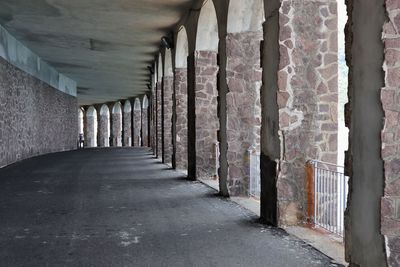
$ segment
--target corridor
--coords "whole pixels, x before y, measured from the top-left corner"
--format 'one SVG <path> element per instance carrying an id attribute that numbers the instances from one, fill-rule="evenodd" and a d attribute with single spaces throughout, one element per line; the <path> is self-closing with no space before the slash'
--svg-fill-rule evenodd
<path id="1" fill-rule="evenodd" d="M 278 229 L 258 224 L 256 216 L 231 201 L 218 197 L 214 191 L 201 183 L 185 180 L 184 176 L 156 160 L 148 148 L 108 148 L 102 149 L 88 149 L 47 155 L 26 160 L 0 169 L 0 242 L 0 266 L 280 266 L 336 266 L 330 259 L 311 247 Z"/>

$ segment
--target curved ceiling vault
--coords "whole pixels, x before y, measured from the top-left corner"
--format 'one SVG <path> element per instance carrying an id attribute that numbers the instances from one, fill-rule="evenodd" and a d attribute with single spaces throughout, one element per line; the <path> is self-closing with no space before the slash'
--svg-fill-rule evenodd
<path id="1" fill-rule="evenodd" d="M 192 5 L 194 0 L 54 0 L 0 0 L 0 22 L 10 33 L 60 72 L 78 82 L 78 98 L 79 104 L 84 105 L 113 101 L 143 94 L 148 90 L 146 85 L 149 79 L 147 67 L 153 62 L 159 48 L 161 37 L 171 30 Z"/>

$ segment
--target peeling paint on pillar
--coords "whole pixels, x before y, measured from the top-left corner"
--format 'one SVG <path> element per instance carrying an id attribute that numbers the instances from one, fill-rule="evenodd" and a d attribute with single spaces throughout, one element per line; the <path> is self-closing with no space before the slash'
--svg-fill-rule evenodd
<path id="1" fill-rule="evenodd" d="M 217 75 L 218 71 L 217 58 L 217 53 L 212 51 L 197 51 L 195 60 L 196 72 L 196 85 L 195 92 L 196 114 L 196 172 L 197 178 L 210 179 L 216 178 L 217 171 L 216 166 L 216 162 L 214 149 L 217 138 L 217 132 L 219 129 L 219 120 L 217 116 L 217 98 L 218 94 L 217 89 Z"/>
<path id="2" fill-rule="evenodd" d="M 164 134 L 164 163 L 172 165 L 173 146 L 172 139 L 172 123 L 173 107 L 173 103 L 172 99 L 173 95 L 173 77 L 167 76 L 163 78 L 163 88 L 164 92 L 163 96 L 164 96 L 163 102 L 164 108 L 164 130 L 163 128 Z"/>
<path id="3" fill-rule="evenodd" d="M 188 111 L 187 102 L 187 68 L 176 68 L 175 71 L 175 77 L 176 99 L 176 112 L 177 116 L 176 121 L 176 165 L 177 169 L 182 170 L 187 170 L 187 140 L 188 126 L 187 109 Z"/>
<path id="4" fill-rule="evenodd" d="M 253 32 L 231 33 L 227 35 L 227 80 L 229 91 L 227 95 L 227 129 L 228 151 L 227 155 L 228 165 L 228 182 L 229 194 L 232 196 L 244 196 L 249 194 L 250 166 L 250 160 L 248 154 L 249 147 L 260 151 L 261 106 L 260 101 L 260 92 L 262 76 L 262 70 L 260 64 L 260 44 L 263 37 L 263 31 L 259 32 Z"/>

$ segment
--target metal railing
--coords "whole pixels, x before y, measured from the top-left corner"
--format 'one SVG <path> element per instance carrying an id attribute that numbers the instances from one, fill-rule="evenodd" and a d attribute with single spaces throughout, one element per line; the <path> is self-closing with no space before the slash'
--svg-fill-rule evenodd
<path id="1" fill-rule="evenodd" d="M 250 196 L 258 198 L 260 198 L 261 190 L 260 168 L 260 154 L 261 153 L 257 152 L 256 148 L 252 146 L 248 149 L 250 165 L 250 188 L 249 192 Z"/>
<path id="2" fill-rule="evenodd" d="M 348 189 L 348 178 L 344 173 L 344 167 L 328 163 L 317 161 L 310 161 L 309 163 L 313 165 L 314 175 L 314 224 L 331 232 L 342 237 L 344 236 L 344 213 L 346 208 Z"/>

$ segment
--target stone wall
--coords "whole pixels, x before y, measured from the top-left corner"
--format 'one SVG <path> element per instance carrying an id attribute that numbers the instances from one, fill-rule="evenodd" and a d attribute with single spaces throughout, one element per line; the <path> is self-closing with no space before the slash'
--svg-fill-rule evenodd
<path id="1" fill-rule="evenodd" d="M 280 164 L 280 171 L 277 184 L 278 190 L 278 210 L 280 224 L 288 225 L 295 224 L 304 219 L 304 209 L 305 203 L 304 186 L 305 174 L 304 167 L 307 160 L 314 159 L 336 163 L 337 153 L 337 106 L 338 98 L 337 75 L 338 70 L 337 57 L 337 10 L 336 1 L 283 1 L 280 10 L 280 62 L 278 76 L 278 98 L 280 135 L 283 152 Z"/>
<path id="2" fill-rule="evenodd" d="M 228 86 L 227 103 L 227 132 L 228 150 L 227 154 L 228 168 L 228 188 L 230 196 L 245 195 L 249 195 L 250 165 L 248 150 L 250 149 L 260 151 L 261 106 L 260 101 L 260 90 L 262 82 L 262 76 L 260 48 L 261 41 L 263 38 L 263 31 L 258 32 L 254 32 L 232 33 L 228 34 L 226 42 L 227 50 L 227 82 Z"/>
<path id="3" fill-rule="evenodd" d="M 113 145 L 114 147 L 118 147 L 122 146 L 122 114 L 120 113 L 113 113 L 112 116 L 112 129 Z"/>
<path id="4" fill-rule="evenodd" d="M 78 108 L 77 99 L 58 90 L 22 71 L 0 58 L 0 166 L 8 165 L 17 161 L 42 154 L 76 149 L 78 137 L 78 116 L 76 111 Z"/>
<path id="5" fill-rule="evenodd" d="M 385 24 L 383 38 L 385 46 L 385 59 L 384 63 L 385 77 L 385 86 L 381 92 L 381 99 L 383 107 L 385 113 L 384 128 L 382 132 L 382 157 L 384 161 L 385 177 L 385 181 L 384 196 L 381 202 L 381 213 L 382 233 L 386 238 L 386 252 L 388 259 L 389 266 L 400 266 L 400 122 L 400 33 L 400 5 L 398 1 L 394 1 L 386 0 L 386 11 L 390 20 Z"/>
<path id="6" fill-rule="evenodd" d="M 142 143 L 144 147 L 148 147 L 149 146 L 148 139 L 149 139 L 148 134 L 148 119 L 149 117 L 148 112 L 148 108 L 142 108 Z"/>
<path id="7" fill-rule="evenodd" d="M 173 77 L 171 76 L 164 77 L 163 86 L 164 94 L 163 92 L 164 100 L 163 98 L 164 112 L 164 130 L 163 128 L 164 134 L 164 163 L 172 165 L 173 145 L 172 136 L 172 127 L 173 105 Z"/>
<path id="8" fill-rule="evenodd" d="M 176 101 L 176 163 L 176 168 L 180 170 L 187 170 L 187 161 L 188 157 L 187 152 L 187 146 L 188 122 L 187 113 L 188 109 L 187 104 L 187 68 L 175 68 L 175 79 Z"/>
<path id="9" fill-rule="evenodd" d="M 135 107 L 133 111 L 134 131 L 134 140 L 133 145 L 136 147 L 140 147 L 141 145 L 141 109 L 136 109 Z"/>
<path id="10" fill-rule="evenodd" d="M 157 133 L 156 142 L 157 153 L 157 157 L 160 158 L 162 157 L 162 97 L 161 93 L 162 87 L 162 82 L 157 82 L 156 90 L 157 96 L 157 101 L 156 106 L 157 104 L 156 113 L 156 129 Z"/>
<path id="11" fill-rule="evenodd" d="M 99 117 L 98 122 L 98 146 L 101 147 L 109 147 L 109 143 L 110 131 L 109 127 L 110 123 L 110 119 L 109 115 L 103 114 L 102 113 Z"/>
<path id="12" fill-rule="evenodd" d="M 197 51 L 195 57 L 196 89 L 195 87 L 196 119 L 196 174 L 197 178 L 209 179 L 215 177 L 217 172 L 216 167 L 215 144 L 217 140 L 217 132 L 219 129 L 219 122 L 217 109 L 218 105 L 217 100 L 218 95 L 217 86 L 217 75 L 218 71 L 217 58 L 217 53 L 210 51 Z"/>
<path id="13" fill-rule="evenodd" d="M 123 115 L 124 125 L 123 123 L 124 130 L 123 128 L 124 134 L 124 138 L 123 145 L 126 146 L 132 146 L 132 112 L 124 112 Z"/>

